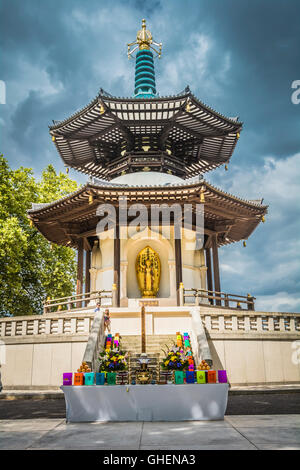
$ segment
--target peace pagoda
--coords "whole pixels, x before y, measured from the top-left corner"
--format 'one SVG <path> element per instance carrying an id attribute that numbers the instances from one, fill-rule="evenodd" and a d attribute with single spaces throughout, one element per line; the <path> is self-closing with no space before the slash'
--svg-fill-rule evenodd
<path id="1" fill-rule="evenodd" d="M 98 96 L 82 110 L 61 122 L 56 122 L 50 128 L 51 137 L 65 165 L 89 175 L 89 181 L 73 194 L 49 204 L 34 204 L 29 216 L 40 232 L 52 243 L 73 247 L 78 251 L 77 294 L 115 290 L 115 307 L 126 307 L 140 298 L 153 298 L 153 305 L 174 306 L 182 304 L 185 292 L 180 297 L 180 286 L 198 295 L 201 302 L 219 305 L 224 300 L 228 306 L 229 298 L 221 295 L 218 250 L 221 246 L 247 239 L 263 219 L 268 209 L 257 200 L 246 201 L 226 193 L 203 180 L 203 174 L 222 165 L 227 166 L 240 136 L 242 124 L 237 118 L 226 118 L 205 105 L 192 94 L 188 87 L 176 96 L 158 97 L 155 80 L 154 55 L 161 56 L 162 45 L 154 41 L 144 19 L 135 42 L 127 45 L 129 58 L 136 51 L 134 96 L 130 98 L 117 98 L 100 89 Z M 167 225 L 160 218 L 155 224 L 140 224 L 138 233 L 130 234 L 130 225 L 140 203 L 146 206 L 150 217 L 151 206 L 157 205 L 172 208 L 174 204 L 191 208 L 190 221 L 180 236 L 174 237 L 174 220 L 177 214 L 171 212 Z M 125 197 L 129 216 L 124 222 L 118 218 L 110 234 L 98 231 L 100 217 L 96 212 L 100 204 L 113 205 L 119 215 L 120 203 Z M 204 225 L 201 243 L 190 246 L 193 233 L 197 208 L 201 204 L 203 208 Z M 234 304 L 254 308 L 253 298 L 236 298 Z M 103 230 L 110 231 L 106 225 Z M 163 235 L 168 229 L 168 236 Z"/>
<path id="2" fill-rule="evenodd" d="M 296 313 L 258 312 L 255 308 L 255 298 L 250 290 L 240 295 L 237 278 L 237 294 L 223 292 L 221 286 L 218 249 L 237 242 L 246 246 L 246 241 L 259 224 L 264 221 L 268 208 L 261 200 L 243 200 L 209 184 L 203 174 L 221 166 L 226 170 L 241 134 L 243 125 L 237 118 L 223 116 L 203 103 L 193 95 L 188 86 L 180 94 L 160 97 L 156 88 L 154 59 L 161 56 L 162 44 L 155 42 L 144 20 L 134 42 L 128 44 L 128 57 L 135 57 L 135 73 L 134 94 L 129 98 L 115 97 L 101 89 L 96 97 L 82 109 L 63 121 L 54 121 L 50 128 L 51 138 L 67 169 L 72 168 L 89 176 L 87 182 L 76 191 L 59 200 L 44 204 L 34 204 L 28 214 L 31 222 L 51 244 L 67 246 L 77 251 L 77 286 L 73 296 L 45 300 L 43 315 L 0 319 L 1 338 L 7 346 L 7 365 L 3 366 L 3 381 L 6 388 L 51 388 L 60 386 L 63 372 L 76 370 L 83 360 L 93 372 L 99 370 L 98 356 L 105 343 L 104 310 L 109 308 L 112 335 L 121 340 L 122 348 L 133 354 L 146 353 L 159 356 L 165 345 L 173 344 L 179 332 L 189 338 L 196 367 L 204 360 L 219 370 L 226 369 L 230 383 L 239 385 L 300 383 L 300 365 L 287 359 L 300 333 L 300 317 Z"/>

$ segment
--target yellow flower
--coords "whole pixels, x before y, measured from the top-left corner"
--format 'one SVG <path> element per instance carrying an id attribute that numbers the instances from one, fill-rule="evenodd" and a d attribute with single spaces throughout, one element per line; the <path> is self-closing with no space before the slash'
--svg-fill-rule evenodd
<path id="1" fill-rule="evenodd" d="M 177 358 L 174 354 L 171 358 L 172 361 L 175 361 Z"/>
<path id="2" fill-rule="evenodd" d="M 168 365 L 170 361 L 168 360 L 166 360 L 165 363 L 165 365 Z"/>

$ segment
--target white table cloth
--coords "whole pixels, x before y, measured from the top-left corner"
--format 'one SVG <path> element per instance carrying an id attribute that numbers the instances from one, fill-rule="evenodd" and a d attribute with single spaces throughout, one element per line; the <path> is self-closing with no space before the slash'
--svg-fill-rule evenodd
<path id="1" fill-rule="evenodd" d="M 112 421 L 173 421 L 196 420 L 223 420 L 226 409 L 228 396 L 228 384 L 187 384 L 179 385 L 168 384 L 164 385 L 124 385 L 60 386 L 64 393 L 66 404 L 66 421 L 71 422 Z"/>

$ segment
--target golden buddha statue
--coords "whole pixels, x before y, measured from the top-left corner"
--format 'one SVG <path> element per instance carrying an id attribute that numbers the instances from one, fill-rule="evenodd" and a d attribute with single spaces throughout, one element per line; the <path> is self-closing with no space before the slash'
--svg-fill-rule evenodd
<path id="1" fill-rule="evenodd" d="M 149 245 L 139 252 L 136 261 L 136 273 L 138 282 L 142 297 L 145 298 L 149 298 L 156 297 L 158 293 L 159 289 L 160 278 L 161 268 L 160 260 L 158 255 Z"/>

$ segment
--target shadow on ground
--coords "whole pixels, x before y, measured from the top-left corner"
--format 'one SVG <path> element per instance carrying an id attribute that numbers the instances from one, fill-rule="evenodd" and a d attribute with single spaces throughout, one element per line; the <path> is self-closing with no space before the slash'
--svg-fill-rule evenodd
<path id="1" fill-rule="evenodd" d="M 256 393 L 254 394 L 230 395 L 228 401 L 226 415 L 237 415 L 292 414 L 300 414 L 300 393 L 273 393 L 263 394 Z M 65 418 L 65 402 L 63 397 L 54 399 L 45 399 L 41 400 L 37 399 L 32 400 L 28 399 L 24 400 L 0 400 L 0 420 L 9 419 L 23 419 L 46 418 Z"/>

